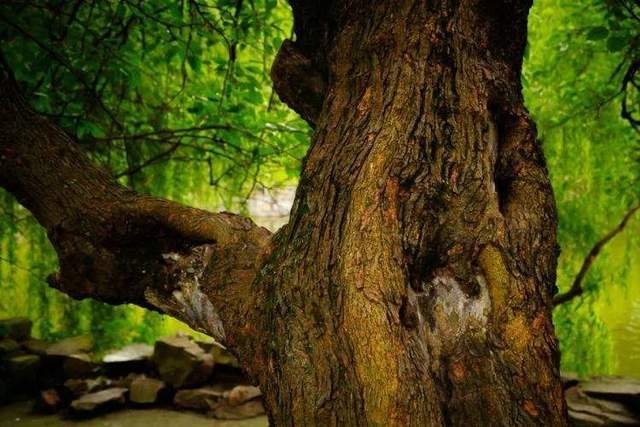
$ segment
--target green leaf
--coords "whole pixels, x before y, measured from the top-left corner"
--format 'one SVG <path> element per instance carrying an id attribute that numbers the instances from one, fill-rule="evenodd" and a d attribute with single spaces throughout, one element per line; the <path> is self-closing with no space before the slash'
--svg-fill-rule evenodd
<path id="1" fill-rule="evenodd" d="M 587 33 L 587 39 L 589 40 L 596 41 L 605 39 L 609 35 L 609 31 L 606 27 L 602 26 L 597 26 L 590 28 L 588 32 Z"/>
<path id="2" fill-rule="evenodd" d="M 627 38 L 619 36 L 613 36 L 608 38 L 607 43 L 607 49 L 611 52 L 618 52 L 622 50 L 626 47 L 628 46 L 628 42 Z"/>

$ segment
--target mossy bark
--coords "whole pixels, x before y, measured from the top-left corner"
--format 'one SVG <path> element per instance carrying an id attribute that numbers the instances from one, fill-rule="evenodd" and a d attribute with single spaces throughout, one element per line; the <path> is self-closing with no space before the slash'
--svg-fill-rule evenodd
<path id="1" fill-rule="evenodd" d="M 254 362 L 276 425 L 564 425 L 565 412 L 558 372 L 558 348 L 551 321 L 550 302 L 556 267 L 556 220 L 553 196 L 535 128 L 522 102 L 520 71 L 526 36 L 527 1 L 408 1 L 292 2 L 298 40 L 289 43 L 281 56 L 295 50 L 292 61 L 280 56 L 273 73 L 276 87 L 286 87 L 284 100 L 297 109 L 295 86 L 322 88 L 325 98 L 314 115 L 304 101 L 304 117 L 312 117 L 316 130 L 304 167 L 289 224 L 275 238 L 276 251 L 258 283 L 267 303 L 258 315 L 267 332 Z M 309 74 L 315 83 L 323 75 L 324 85 L 289 80 L 297 63 L 317 71 Z"/>

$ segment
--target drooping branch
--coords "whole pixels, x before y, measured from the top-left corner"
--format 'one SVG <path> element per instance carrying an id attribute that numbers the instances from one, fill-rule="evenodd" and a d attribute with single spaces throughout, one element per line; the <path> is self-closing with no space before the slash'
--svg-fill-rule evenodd
<path id="1" fill-rule="evenodd" d="M 239 322 L 244 322 L 254 298 L 250 288 L 268 245 L 270 233 L 246 218 L 229 213 L 212 213 L 135 192 L 118 184 L 109 172 L 92 164 L 68 134 L 32 110 L 23 97 L 4 59 L 0 64 L 0 185 L 11 193 L 29 210 L 46 230 L 59 258 L 60 271 L 48 278 L 51 285 L 76 298 L 92 297 L 111 303 L 132 303 L 166 312 L 184 321 L 194 328 L 209 334 L 220 340 L 236 341 Z"/>
<path id="2" fill-rule="evenodd" d="M 555 296 L 553 300 L 553 305 L 557 306 L 568 302 L 584 293 L 583 283 L 586 276 L 601 251 L 607 243 L 624 230 L 629 221 L 632 217 L 640 208 L 640 203 L 631 208 L 624 216 L 620 223 L 595 243 L 584 260 L 580 269 L 568 291 Z"/>

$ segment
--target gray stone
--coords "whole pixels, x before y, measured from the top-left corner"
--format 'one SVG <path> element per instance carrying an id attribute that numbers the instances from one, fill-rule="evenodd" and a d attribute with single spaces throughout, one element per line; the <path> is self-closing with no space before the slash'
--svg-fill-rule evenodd
<path id="1" fill-rule="evenodd" d="M 242 404 L 250 400 L 256 399 L 262 395 L 262 394 L 259 388 L 254 386 L 238 385 L 228 392 L 227 398 L 229 405 L 233 406 L 237 406 Z"/>
<path id="2" fill-rule="evenodd" d="M 36 386 L 38 369 L 40 364 L 40 357 L 36 355 L 16 355 L 6 360 L 7 371 L 10 378 L 10 382 L 16 389 L 23 390 L 34 388 Z"/>
<path id="3" fill-rule="evenodd" d="M 94 373 L 96 366 L 92 361 L 90 355 L 83 353 L 60 356 L 63 359 L 62 364 L 63 371 L 65 378 L 77 378 L 89 376 Z"/>
<path id="4" fill-rule="evenodd" d="M 88 393 L 91 393 L 109 388 L 114 385 L 110 379 L 101 376 L 96 378 L 82 379 L 75 378 L 66 380 L 64 386 L 75 398 Z"/>
<path id="5" fill-rule="evenodd" d="M 139 404 L 147 404 L 154 403 L 158 400 L 160 392 L 167 387 L 163 381 L 142 375 L 135 378 L 130 385 L 130 401 Z"/>
<path id="6" fill-rule="evenodd" d="M 595 398 L 613 401 L 625 404 L 636 412 L 640 414 L 640 380 L 618 377 L 595 377 L 578 385 L 578 387 L 588 395 Z"/>
<path id="7" fill-rule="evenodd" d="M 265 414 L 265 410 L 261 400 L 258 399 L 254 399 L 233 407 L 228 402 L 224 402 L 216 407 L 212 412 L 212 416 L 219 419 L 230 420 L 237 420 L 251 418 Z"/>
<path id="8" fill-rule="evenodd" d="M 73 411 L 80 413 L 90 413 L 110 407 L 115 407 L 123 405 L 126 401 L 125 397 L 127 390 L 126 388 L 111 388 L 100 391 L 87 394 L 71 402 L 71 407 Z"/>
<path id="9" fill-rule="evenodd" d="M 214 361 L 216 365 L 226 365 L 231 366 L 237 368 L 240 366 L 236 358 L 224 347 L 216 342 L 206 343 L 208 342 L 198 342 L 198 344 L 205 352 L 210 353 L 213 357 Z"/>
<path id="10" fill-rule="evenodd" d="M 20 317 L 11 318 L 0 320 L 0 338 L 10 338 L 19 341 L 23 341 L 29 339 L 31 334 L 32 322 L 28 318 Z"/>
<path id="11" fill-rule="evenodd" d="M 621 403 L 593 398 L 584 393 L 580 386 L 575 386 L 565 390 L 565 396 L 567 403 L 569 417 L 572 425 L 588 427 L 595 426 L 627 426 L 640 425 L 640 420 Z"/>
<path id="12" fill-rule="evenodd" d="M 36 354 L 42 356 L 46 355 L 47 351 L 51 344 L 45 341 L 37 339 L 30 339 L 25 341 L 20 344 L 25 351 L 32 354 Z"/>
<path id="13" fill-rule="evenodd" d="M 122 363 L 148 360 L 152 355 L 154 350 L 152 346 L 141 343 L 127 345 L 121 349 L 109 352 L 103 357 L 103 362 L 108 364 L 111 363 Z"/>
<path id="14" fill-rule="evenodd" d="M 203 349 L 187 337 L 183 336 L 160 338 L 155 345 L 153 359 L 161 379 L 175 388 L 179 388 L 187 386 L 193 386 L 204 383 L 211 375 L 214 364 L 213 357 L 209 354 L 205 353 Z"/>
<path id="15" fill-rule="evenodd" d="M 14 340 L 9 338 L 0 339 L 0 358 L 5 358 L 13 356 L 18 355 L 20 351 L 20 347 L 18 343 Z"/>
<path id="16" fill-rule="evenodd" d="M 224 399 L 225 391 L 219 388 L 207 387 L 208 388 L 203 388 L 179 390 L 174 397 L 174 404 L 181 408 L 192 409 L 204 411 L 213 411 Z"/>
<path id="17" fill-rule="evenodd" d="M 67 338 L 52 344 L 46 349 L 46 354 L 50 356 L 64 356 L 89 352 L 93 346 L 93 342 L 90 336 L 77 336 L 75 337 Z"/>

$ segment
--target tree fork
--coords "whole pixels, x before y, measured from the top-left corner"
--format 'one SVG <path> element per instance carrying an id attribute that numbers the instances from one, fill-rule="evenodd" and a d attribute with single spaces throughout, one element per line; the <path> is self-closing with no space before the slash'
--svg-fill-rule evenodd
<path id="1" fill-rule="evenodd" d="M 24 100 L 5 62 L 0 74 L 0 185 L 13 194 L 36 218 L 45 229 L 58 255 L 61 270 L 48 277 L 50 285 L 76 298 L 91 297 L 115 304 L 133 303 L 170 314 L 184 321 L 192 327 L 227 343 L 235 342 L 244 314 L 254 302 L 249 288 L 268 248 L 270 233 L 243 217 L 229 213 L 215 214 L 135 192 L 118 184 L 107 171 L 93 165 L 66 133 L 33 111 Z"/>

